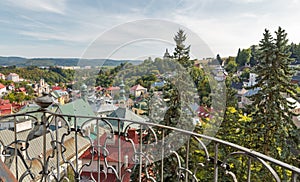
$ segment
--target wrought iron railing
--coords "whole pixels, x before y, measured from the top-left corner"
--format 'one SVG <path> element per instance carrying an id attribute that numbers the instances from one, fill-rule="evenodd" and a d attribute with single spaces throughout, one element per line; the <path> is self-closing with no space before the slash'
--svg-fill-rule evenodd
<path id="1" fill-rule="evenodd" d="M 132 121 L 116 118 L 92 117 L 58 114 L 45 109 L 40 109 L 36 111 L 5 116 L 0 117 L 0 121 L 11 122 L 10 130 L 0 130 L 1 158 L 19 181 L 168 181 L 173 180 L 178 181 L 299 181 L 300 169 L 250 149 L 212 137 L 199 134 L 181 129 L 148 122 Z M 28 130 L 20 131 L 26 128 L 25 123 L 32 123 L 32 127 Z"/>

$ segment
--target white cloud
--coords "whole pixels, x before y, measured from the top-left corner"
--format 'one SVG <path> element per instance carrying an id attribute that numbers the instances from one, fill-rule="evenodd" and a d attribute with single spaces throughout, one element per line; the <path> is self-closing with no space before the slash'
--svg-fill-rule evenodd
<path id="1" fill-rule="evenodd" d="M 88 43 L 88 42 L 93 40 L 94 36 L 96 36 L 95 34 L 93 35 L 89 33 L 84 34 L 82 33 L 73 33 L 71 34 L 63 32 L 55 32 L 57 33 L 49 32 L 47 33 L 43 32 L 39 32 L 23 31 L 19 31 L 19 34 L 29 36 L 34 38 L 38 40 L 48 41 L 49 40 L 53 40 L 71 42 Z"/>
<path id="2" fill-rule="evenodd" d="M 273 33 L 279 25 L 286 30 L 291 41 L 296 42 L 300 41 L 298 18 L 300 15 L 297 4 L 300 0 L 294 0 L 289 3 L 282 0 L 275 0 L 271 3 L 264 0 L 189 0 L 176 2 L 152 0 L 148 3 L 142 2 L 130 4 L 122 2 L 121 5 L 114 1 L 104 0 L 93 2 L 58 0 L 17 0 L 11 1 L 8 0 L 0 2 L 0 6 L 5 7 L 5 13 L 0 14 L 0 23 L 6 23 L 7 26 L 0 27 L 2 35 L 8 42 L 1 41 L 0 46 L 8 44 L 15 45 L 16 49 L 2 49 L 3 54 L 10 53 L 14 51 L 20 54 L 24 53 L 24 55 L 45 53 L 45 55 L 68 55 L 73 57 L 79 53 L 71 50 L 73 49 L 77 51 L 89 46 L 89 44 L 110 29 L 127 22 L 147 18 L 157 18 L 172 21 L 185 26 L 194 32 L 208 44 L 215 54 L 219 53 L 223 56 L 236 55 L 238 48 L 246 48 L 253 44 L 257 44 L 262 37 L 262 33 L 266 27 Z M 103 41 L 111 46 L 122 41 L 125 37 L 130 38 L 131 34 L 135 35 L 146 34 L 147 32 L 156 31 L 164 35 L 163 25 L 147 25 L 134 29 L 129 27 L 120 34 L 114 36 L 106 37 Z M 40 51 L 29 51 L 28 48 L 19 49 L 18 45 L 22 44 L 26 45 L 30 44 L 39 45 L 35 50 Z M 144 52 L 147 46 L 134 46 L 136 52 Z M 179 27 L 175 27 L 170 36 L 171 41 Z M 157 55 L 161 54 L 157 48 Z M 12 37 L 5 37 L 6 34 Z M 152 55 L 156 52 L 150 52 Z"/>
<path id="3" fill-rule="evenodd" d="M 10 5 L 33 11 L 41 12 L 45 12 L 45 11 L 59 14 L 63 14 L 65 13 L 65 9 L 66 1 L 64 0 L 24 0 L 15 0 L 11 1 L 8 1 Z"/>
<path id="4" fill-rule="evenodd" d="M 265 1 L 266 0 L 228 0 L 234 3 L 242 4 L 243 3 L 247 3 L 245 4 L 250 3 L 257 3 Z"/>

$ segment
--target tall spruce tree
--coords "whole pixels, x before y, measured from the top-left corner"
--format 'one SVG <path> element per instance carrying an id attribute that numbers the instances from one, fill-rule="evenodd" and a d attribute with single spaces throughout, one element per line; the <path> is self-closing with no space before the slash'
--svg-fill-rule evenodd
<path id="1" fill-rule="evenodd" d="M 159 121 L 153 121 L 168 126 L 170 126 L 186 130 L 190 130 L 194 128 L 193 121 L 192 119 L 194 114 L 190 106 L 195 100 L 197 93 L 194 83 L 194 74 L 191 75 L 192 70 L 196 72 L 193 68 L 193 62 L 189 56 L 190 46 L 185 46 L 186 35 L 183 30 L 179 30 L 177 34 L 173 37 L 176 45 L 172 59 L 168 59 L 163 61 L 167 67 L 172 68 L 169 75 L 164 78 L 165 84 L 163 88 L 163 96 L 166 101 L 161 110 L 164 110 L 163 117 L 160 117 Z M 150 155 L 151 157 L 164 155 L 164 159 L 156 161 L 153 165 L 149 167 L 152 171 L 151 173 L 155 174 L 155 179 L 158 181 L 178 181 L 181 175 L 175 175 L 179 172 L 183 172 L 178 169 L 178 164 L 177 157 L 170 151 L 175 151 L 179 154 L 182 166 L 188 168 L 188 164 L 184 164 L 184 160 L 189 157 L 189 147 L 185 144 L 189 142 L 189 136 L 183 135 L 181 133 L 166 129 L 152 128 L 157 134 L 157 139 L 166 143 L 160 147 L 162 150 L 151 151 Z M 161 171 L 162 161 L 163 163 L 163 176 L 161 176 Z M 152 136 L 149 136 L 148 140 L 153 140 Z M 143 177 L 142 181 L 147 181 L 147 179 Z M 156 103 L 152 103 L 153 107 L 157 105 Z M 153 114 L 157 115 L 158 113 Z"/>
<path id="2" fill-rule="evenodd" d="M 288 47 L 287 33 L 280 27 L 275 33 L 276 35 L 274 39 L 269 31 L 265 30 L 263 39 L 260 41 L 258 63 L 255 71 L 258 76 L 257 79 L 257 84 L 252 87 L 252 89 L 258 89 L 257 94 L 253 95 L 251 98 L 253 102 L 250 107 L 254 109 L 252 113 L 253 119 L 249 127 L 252 127 L 252 143 L 255 143 L 255 148 L 259 151 L 278 159 L 291 163 L 295 162 L 295 156 L 297 149 L 299 152 L 299 133 L 292 119 L 294 115 L 292 111 L 294 103 L 289 102 L 286 97 L 291 97 L 295 99 L 296 95 L 295 85 L 290 82 L 294 72 L 289 66 L 292 61 Z"/>
<path id="3" fill-rule="evenodd" d="M 182 29 L 179 29 L 179 30 L 176 35 L 175 34 L 174 40 L 176 44 L 175 50 L 173 58 L 177 60 L 183 67 L 188 68 L 192 67 L 193 66 L 193 62 L 194 61 L 190 60 L 189 51 L 190 53 L 190 45 L 188 46 L 185 45 L 186 37 L 186 35 Z"/>

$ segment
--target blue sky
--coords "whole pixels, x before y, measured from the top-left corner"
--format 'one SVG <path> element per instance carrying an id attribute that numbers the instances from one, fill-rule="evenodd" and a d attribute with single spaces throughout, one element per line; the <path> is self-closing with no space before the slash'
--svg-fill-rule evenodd
<path id="1" fill-rule="evenodd" d="M 238 48 L 246 48 L 259 42 L 266 27 L 273 32 L 280 26 L 287 31 L 289 39 L 296 43 L 300 43 L 300 26 L 298 18 L 300 14 L 299 8 L 300 4 L 299 0 L 275 0 L 271 1 L 263 0 L 183 0 L 179 1 L 167 0 L 163 1 L 155 0 L 148 1 L 132 0 L 101 0 L 97 1 L 87 0 L 13 0 L 0 0 L 0 56 L 48 57 L 108 57 L 120 59 L 138 59 L 149 56 L 161 56 L 166 48 L 173 49 L 172 37 L 179 28 L 188 29 L 204 41 L 212 51 L 207 54 L 198 55 L 205 57 L 219 53 L 222 56 L 236 55 Z M 127 40 L 135 43 L 119 45 L 121 41 L 115 40 L 142 32 L 143 36 L 154 32 L 167 36 L 166 41 L 134 41 L 135 36 Z M 163 20 L 161 25 L 155 27 L 143 26 L 138 26 L 133 29 L 129 28 L 119 34 L 116 29 L 122 29 L 127 22 L 147 19 Z M 100 51 L 108 44 L 113 44 L 117 51 L 107 55 Z M 95 43 L 100 44 L 97 54 L 90 54 L 86 56 Z M 168 29 L 163 29 L 164 21 L 172 22 Z M 166 34 L 171 32 L 175 32 L 169 38 Z M 116 33 L 106 36 L 113 29 Z M 186 41 L 190 43 L 193 47 L 192 41 Z"/>

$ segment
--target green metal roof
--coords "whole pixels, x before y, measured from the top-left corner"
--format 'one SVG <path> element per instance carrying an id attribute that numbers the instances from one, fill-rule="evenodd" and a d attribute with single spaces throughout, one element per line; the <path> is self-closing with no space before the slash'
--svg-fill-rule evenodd
<path id="1" fill-rule="evenodd" d="M 72 115 L 89 116 L 94 117 L 96 116 L 93 111 L 90 105 L 82 99 L 78 99 L 74 101 L 63 105 L 59 105 L 58 107 L 59 111 L 63 114 L 70 115 Z M 84 122 L 88 120 L 88 118 L 77 118 L 77 126 L 80 127 Z M 72 118 L 71 124 L 74 125 L 74 118 Z"/>
<path id="2" fill-rule="evenodd" d="M 127 108 L 122 108 L 120 107 L 111 113 L 108 117 L 122 118 L 123 119 L 129 120 L 142 122 L 146 122 L 147 120 L 144 118 L 136 114 L 132 111 Z M 117 132 L 118 124 L 117 120 L 109 120 L 109 122 L 113 125 L 113 129 Z M 121 123 L 121 130 L 125 129 L 131 122 L 123 122 L 125 123 Z M 131 128 L 140 128 L 140 125 L 138 124 L 133 124 L 132 123 Z"/>

